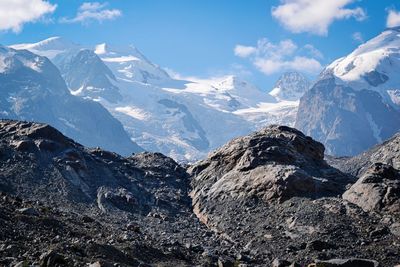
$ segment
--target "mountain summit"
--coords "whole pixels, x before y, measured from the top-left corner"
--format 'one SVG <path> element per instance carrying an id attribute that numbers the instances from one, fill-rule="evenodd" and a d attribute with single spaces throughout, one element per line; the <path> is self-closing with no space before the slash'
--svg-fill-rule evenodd
<path id="1" fill-rule="evenodd" d="M 298 72 L 293 71 L 291 72 L 287 72 L 281 75 L 274 87 L 269 94 L 279 100 L 287 100 L 294 101 L 299 100 L 308 89 L 311 85 L 310 81 L 302 74 Z"/>
<path id="2" fill-rule="evenodd" d="M 400 130 L 400 107 L 399 103 L 400 81 L 398 74 L 400 70 L 400 33 L 398 27 L 386 30 L 376 37 L 361 45 L 349 55 L 335 61 L 324 70 L 315 84 L 301 99 L 296 121 L 296 127 L 320 141 L 326 146 L 328 154 L 339 155 L 355 155 L 390 137 Z"/>

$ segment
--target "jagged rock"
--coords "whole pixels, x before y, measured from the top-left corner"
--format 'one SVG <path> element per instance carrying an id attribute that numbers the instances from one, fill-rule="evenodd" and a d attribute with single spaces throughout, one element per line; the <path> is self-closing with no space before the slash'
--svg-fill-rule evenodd
<path id="1" fill-rule="evenodd" d="M 400 172 L 392 167 L 388 165 L 380 163 L 375 163 L 366 171 L 364 175 L 343 194 L 343 198 L 359 206 L 366 211 L 379 211 L 388 212 L 392 214 L 400 212 Z"/>
<path id="2" fill-rule="evenodd" d="M 334 259 L 326 261 L 318 261 L 314 264 L 308 265 L 311 267 L 377 267 L 380 265 L 377 261 L 365 259 L 357 259 L 351 258 L 353 259 Z"/>

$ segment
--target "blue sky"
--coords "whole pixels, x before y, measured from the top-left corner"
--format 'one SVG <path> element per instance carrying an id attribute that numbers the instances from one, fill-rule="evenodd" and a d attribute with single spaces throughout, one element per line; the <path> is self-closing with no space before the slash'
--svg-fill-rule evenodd
<path id="1" fill-rule="evenodd" d="M 244 77 L 264 90 L 269 90 L 282 72 L 292 69 L 303 70 L 310 77 L 315 77 L 323 66 L 335 59 L 352 51 L 363 40 L 367 40 L 378 34 L 386 27 L 388 14 L 392 12 L 394 24 L 399 20 L 400 1 L 383 0 L 331 0 L 202 0 L 114 0 L 93 2 L 73 0 L 22 0 L 35 3 L 34 11 L 26 10 L 28 17 L 9 21 L 5 24 L 0 22 L 0 43 L 7 45 L 16 43 L 35 42 L 54 36 L 62 36 L 77 43 L 89 45 L 105 42 L 117 45 L 132 44 L 139 48 L 152 62 L 185 76 L 209 77 L 233 73 Z M 12 8 L 8 5 L 10 12 L 0 16 L 0 21 L 11 18 L 13 9 L 30 9 L 28 5 Z M 39 5 L 43 11 L 39 11 Z M 299 10 L 293 11 L 293 7 Z"/>

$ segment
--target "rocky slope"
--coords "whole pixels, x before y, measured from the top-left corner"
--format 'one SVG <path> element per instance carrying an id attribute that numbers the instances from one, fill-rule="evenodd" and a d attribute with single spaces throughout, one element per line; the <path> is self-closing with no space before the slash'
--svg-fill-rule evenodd
<path id="1" fill-rule="evenodd" d="M 345 172 L 357 177 L 361 177 L 370 167 L 373 163 L 382 163 L 390 165 L 396 169 L 400 170 L 400 134 L 398 133 L 392 137 L 384 142 L 360 154 L 353 157 L 338 157 L 340 158 L 332 157 L 328 157 L 329 164 Z"/>
<path id="2" fill-rule="evenodd" d="M 48 125 L 27 122 L 2 120 L 0 124 L 0 248 L 0 265 L 9 266 L 174 266 L 298 266 L 314 263 L 318 266 L 376 266 L 392 266 L 399 263 L 400 230 L 398 218 L 392 214 L 399 198 L 395 191 L 375 189 L 396 185 L 396 176 L 387 176 L 387 169 L 377 167 L 374 172 L 366 172 L 374 176 L 357 182 L 355 176 L 347 175 L 328 165 L 324 160 L 324 146 L 294 129 L 283 126 L 272 126 L 244 137 L 236 139 L 214 152 L 206 159 L 188 168 L 189 173 L 173 160 L 158 153 L 139 153 L 126 158 L 100 149 L 87 149 Z M 374 206 L 373 212 L 359 204 L 364 200 L 350 197 L 361 188 L 384 193 L 389 196 L 383 206 Z M 359 186 L 373 180 L 374 185 Z M 347 201 L 341 198 L 343 192 Z"/>
<path id="3" fill-rule="evenodd" d="M 0 253 L 1 265 L 8 266 L 21 262 L 28 264 L 39 263 L 43 266 L 83 266 L 89 263 L 101 262 L 97 266 L 150 266 L 148 264 L 163 266 L 190 266 L 197 264 L 217 261 L 219 257 L 234 255 L 234 250 L 220 238 L 202 226 L 192 213 L 189 195 L 189 180 L 185 170 L 172 160 L 160 154 L 142 153 L 125 158 L 113 153 L 97 149 L 87 149 L 62 134 L 48 125 L 14 121 L 0 121 L 0 190 L 2 195 L 0 201 L 0 221 L 2 225 L 0 232 Z"/>
<path id="4" fill-rule="evenodd" d="M 120 123 L 104 108 L 98 103 L 71 95 L 59 71 L 46 57 L 42 57 L 25 50 L 16 50 L 0 46 L 0 110 L 1 118 L 26 120 L 31 121 L 38 121 L 51 124 L 65 134 L 88 146 L 94 147 L 99 146 L 112 151 L 127 155 L 142 149 L 132 142 Z"/>
<path id="5" fill-rule="evenodd" d="M 376 37 L 363 44 L 347 56 L 335 61 L 324 70 L 315 84 L 301 99 L 295 126 L 322 143 L 326 146 L 328 154 L 340 156 L 351 156 L 356 155 L 387 139 L 400 130 L 400 108 L 398 99 L 400 82 L 397 74 L 400 67 L 399 62 L 400 33 L 398 28 L 392 28 L 386 30 Z"/>
<path id="6" fill-rule="evenodd" d="M 254 134 L 236 139 L 214 152 L 206 159 L 190 167 L 189 171 L 193 177 L 191 194 L 195 213 L 201 221 L 216 232 L 220 233 L 233 242 L 242 246 L 256 259 L 282 257 L 282 251 L 286 260 L 303 264 L 310 262 L 313 257 L 325 260 L 337 257 L 355 257 L 374 258 L 386 266 L 394 265 L 398 260 L 398 232 L 388 230 L 396 226 L 396 217 L 383 217 L 375 213 L 367 213 L 355 204 L 364 200 L 354 201 L 350 197 L 361 182 L 356 183 L 346 192 L 347 185 L 354 183 L 357 177 L 349 176 L 330 166 L 323 160 L 324 146 L 294 129 L 280 126 L 271 126 Z M 395 205 L 400 197 L 396 192 L 389 202 Z M 343 193 L 349 201 L 341 199 Z M 334 266 L 357 266 L 353 265 L 331 265 Z M 366 262 L 359 266 L 369 266 Z"/>

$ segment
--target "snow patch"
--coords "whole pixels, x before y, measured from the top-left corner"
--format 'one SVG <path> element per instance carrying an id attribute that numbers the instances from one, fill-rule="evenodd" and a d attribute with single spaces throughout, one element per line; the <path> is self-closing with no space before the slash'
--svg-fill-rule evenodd
<path id="1" fill-rule="evenodd" d="M 130 106 L 126 106 L 124 107 L 117 107 L 116 106 L 115 111 L 126 114 L 127 115 L 138 120 L 144 121 L 150 119 L 150 115 L 148 113 L 141 109 Z"/>

